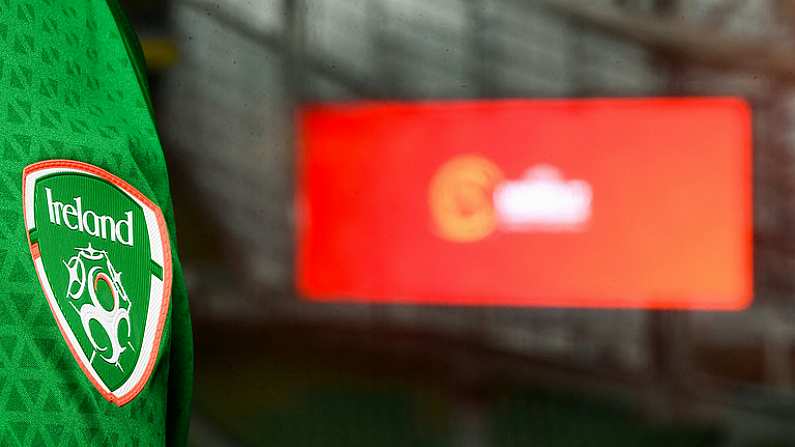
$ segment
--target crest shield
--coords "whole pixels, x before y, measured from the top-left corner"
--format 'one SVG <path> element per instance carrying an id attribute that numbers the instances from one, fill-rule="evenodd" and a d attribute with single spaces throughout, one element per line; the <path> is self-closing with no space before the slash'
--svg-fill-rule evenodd
<path id="1" fill-rule="evenodd" d="M 164 218 L 160 209 L 130 184 L 108 172 L 87 163 L 64 160 L 53 160 L 33 164 L 25 168 L 23 175 L 23 208 L 30 250 L 37 275 L 59 330 L 82 371 L 105 399 L 120 406 L 132 400 L 146 384 L 154 367 L 168 310 L 171 285 L 171 252 Z"/>

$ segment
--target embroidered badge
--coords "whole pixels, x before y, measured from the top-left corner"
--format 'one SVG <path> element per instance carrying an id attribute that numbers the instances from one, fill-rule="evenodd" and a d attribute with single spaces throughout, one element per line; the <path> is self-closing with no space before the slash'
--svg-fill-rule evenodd
<path id="1" fill-rule="evenodd" d="M 166 226 L 161 210 L 127 182 L 95 166 L 75 161 L 53 160 L 30 165 L 23 172 L 23 206 L 29 244 L 37 275 L 58 327 L 78 364 L 90 381 L 107 400 L 121 406 L 133 399 L 143 388 L 153 370 L 168 309 L 171 284 L 171 254 Z"/>

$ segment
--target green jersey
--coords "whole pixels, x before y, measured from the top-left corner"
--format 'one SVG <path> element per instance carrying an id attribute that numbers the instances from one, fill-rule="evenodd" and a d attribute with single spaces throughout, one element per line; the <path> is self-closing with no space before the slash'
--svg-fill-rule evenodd
<path id="1" fill-rule="evenodd" d="M 192 339 L 187 299 L 177 252 L 167 172 L 153 118 L 140 48 L 114 0 L 0 0 L 0 233 L 0 445 L 43 446 L 126 445 L 185 445 L 192 384 Z"/>

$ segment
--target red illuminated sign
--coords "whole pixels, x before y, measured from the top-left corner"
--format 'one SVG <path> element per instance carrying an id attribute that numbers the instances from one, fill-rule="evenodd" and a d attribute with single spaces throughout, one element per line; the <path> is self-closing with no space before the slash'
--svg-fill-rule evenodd
<path id="1" fill-rule="evenodd" d="M 741 100 L 729 98 L 676 99 L 521 100 L 423 103 L 371 103 L 309 106 L 302 112 L 300 128 L 297 284 L 301 295 L 314 300 L 476 305 L 722 309 L 741 309 L 750 303 L 752 293 L 751 139 L 749 107 Z"/>

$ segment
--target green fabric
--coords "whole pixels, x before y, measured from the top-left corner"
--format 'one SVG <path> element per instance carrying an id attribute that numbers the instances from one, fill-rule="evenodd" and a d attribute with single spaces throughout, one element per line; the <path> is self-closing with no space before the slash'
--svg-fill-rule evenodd
<path id="1" fill-rule="evenodd" d="M 144 54 L 141 46 L 132 27 L 117 0 L 106 0 L 109 6 L 119 28 L 122 33 L 122 37 L 129 55 L 132 59 L 133 66 L 135 70 L 137 78 L 144 94 L 151 113 L 153 113 L 153 108 L 148 88 L 148 81 Z"/>
<path id="2" fill-rule="evenodd" d="M 0 285 L 0 445 L 44 446 L 125 445 L 185 445 L 192 384 L 192 339 L 187 298 L 178 257 L 167 171 L 152 115 L 139 48 L 114 0 L 0 0 Z M 173 260 L 173 285 L 169 315 L 163 332 L 157 364 L 142 393 L 121 408 L 109 403 L 95 390 L 72 356 L 59 331 L 37 279 L 27 243 L 22 213 L 21 182 L 23 168 L 33 163 L 52 159 L 70 159 L 95 165 L 127 181 L 162 209 L 169 229 Z"/>

